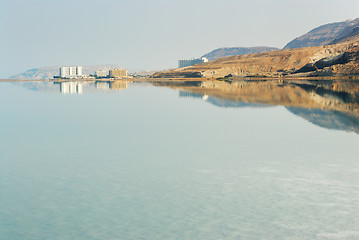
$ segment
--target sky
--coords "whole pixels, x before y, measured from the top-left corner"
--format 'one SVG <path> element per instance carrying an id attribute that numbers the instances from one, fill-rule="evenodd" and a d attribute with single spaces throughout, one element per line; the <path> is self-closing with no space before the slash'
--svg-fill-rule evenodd
<path id="1" fill-rule="evenodd" d="M 266 46 L 282 48 L 286 43 L 320 25 L 359 17 L 359 0 L 236 0 L 88 0 L 0 0 L 0 78 L 6 78 L 33 68 L 52 66 L 116 64 L 131 70 L 162 70 L 176 67 L 178 59 L 199 57 L 217 48 L 224 47 L 241 47 Z"/>

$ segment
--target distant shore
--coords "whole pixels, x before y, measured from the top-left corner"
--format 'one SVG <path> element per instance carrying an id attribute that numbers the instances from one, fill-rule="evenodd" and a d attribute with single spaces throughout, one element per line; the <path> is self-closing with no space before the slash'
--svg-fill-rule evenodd
<path id="1" fill-rule="evenodd" d="M 267 81 L 265 80 L 271 81 L 275 80 L 282 81 L 280 80 L 287 81 L 292 81 L 290 80 L 298 81 L 302 80 L 303 81 L 315 81 L 322 80 L 320 81 L 333 80 L 359 80 L 359 76 L 331 76 L 323 77 L 325 76 L 319 77 L 292 77 L 288 76 L 280 77 L 267 76 L 255 77 L 237 77 L 208 78 L 203 77 L 197 78 L 147 78 L 140 78 L 118 79 L 88 79 L 84 78 L 78 79 L 0 79 L 0 82 L 29 82 L 33 81 L 65 82 L 96 82 L 121 81 L 146 82 L 180 82 L 193 81 L 197 82 L 210 81 Z"/>

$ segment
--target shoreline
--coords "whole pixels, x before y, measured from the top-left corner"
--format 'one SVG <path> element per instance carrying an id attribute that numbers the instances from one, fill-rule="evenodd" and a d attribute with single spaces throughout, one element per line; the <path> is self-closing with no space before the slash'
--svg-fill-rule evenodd
<path id="1" fill-rule="evenodd" d="M 317 77 L 274 77 L 270 76 L 256 77 L 235 77 L 212 78 L 207 78 L 203 77 L 199 78 L 155 78 L 151 77 L 143 78 L 114 79 L 88 79 L 84 78 L 74 79 L 0 79 L 0 82 L 27 82 L 36 81 L 41 82 L 45 81 L 54 82 L 85 82 L 89 81 L 89 82 L 93 81 L 97 82 L 120 81 L 147 82 L 184 82 L 189 81 L 193 82 L 214 81 L 292 81 L 292 80 L 296 81 L 300 80 L 301 81 L 330 81 L 332 80 L 355 81 L 359 80 L 359 75 L 353 75 L 351 76 L 333 76 L 323 77 L 325 76 Z"/>

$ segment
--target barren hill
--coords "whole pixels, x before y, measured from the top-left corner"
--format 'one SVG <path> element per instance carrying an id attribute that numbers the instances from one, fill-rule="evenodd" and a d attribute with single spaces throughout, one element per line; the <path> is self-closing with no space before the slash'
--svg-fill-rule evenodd
<path id="1" fill-rule="evenodd" d="M 278 50 L 280 50 L 278 48 L 261 46 L 259 47 L 239 47 L 223 48 L 219 48 L 212 51 L 202 56 L 210 60 L 211 61 L 224 57 L 240 55 L 267 52 Z"/>
<path id="2" fill-rule="evenodd" d="M 359 41 L 359 23 L 358 25 L 353 27 L 353 28 L 348 29 L 348 31 L 346 35 L 342 37 L 336 39 L 329 44 L 334 44 L 346 42 L 355 41 Z"/>
<path id="3" fill-rule="evenodd" d="M 355 32 L 355 28 L 359 27 L 359 17 L 353 20 L 349 20 L 341 22 L 337 22 L 323 25 L 316 28 L 301 36 L 296 38 L 287 44 L 283 49 L 289 49 L 307 47 L 320 46 L 337 43 L 341 42 L 340 39 L 342 40 L 349 36 Z"/>
<path id="4" fill-rule="evenodd" d="M 276 77 L 289 75 L 290 76 L 336 76 L 359 75 L 359 42 L 342 43 L 334 45 L 304 48 L 288 49 L 263 53 L 242 55 L 222 58 L 210 62 L 164 72 L 154 74 L 153 77 L 158 78 L 195 77 L 200 77 L 213 78 L 224 77 L 228 75 L 244 77 L 249 76 L 254 76 L 258 77 L 265 76 Z"/>

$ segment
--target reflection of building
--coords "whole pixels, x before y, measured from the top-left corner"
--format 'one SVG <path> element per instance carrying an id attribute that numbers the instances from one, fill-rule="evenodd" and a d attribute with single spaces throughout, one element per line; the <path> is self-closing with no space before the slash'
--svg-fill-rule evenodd
<path id="1" fill-rule="evenodd" d="M 126 89 L 127 87 L 127 81 L 119 80 L 115 81 L 96 81 L 95 84 L 96 88 L 99 89 L 108 89 L 119 90 Z"/>
<path id="2" fill-rule="evenodd" d="M 113 89 L 117 90 L 126 89 L 127 87 L 127 81 L 111 81 L 109 85 L 110 88 Z"/>
<path id="3" fill-rule="evenodd" d="M 81 82 L 60 82 L 60 92 L 64 94 L 72 94 L 76 93 L 81 94 L 83 93 L 83 87 Z"/>
<path id="4" fill-rule="evenodd" d="M 121 69 L 113 69 L 115 70 L 110 70 L 109 72 L 109 76 L 112 78 L 122 78 L 127 77 L 127 70 Z"/>
<path id="5" fill-rule="evenodd" d="M 117 80 L 103 81 L 100 80 L 96 81 L 62 81 L 54 82 L 55 85 L 59 85 L 60 91 L 63 94 L 82 94 L 84 90 L 89 91 L 102 92 L 114 90 L 123 90 L 128 88 L 128 81 L 124 80 Z"/>
<path id="6" fill-rule="evenodd" d="M 107 71 L 103 70 L 98 70 L 100 71 L 96 71 L 95 76 L 99 78 L 103 78 L 107 77 Z"/>
<path id="7" fill-rule="evenodd" d="M 74 78 L 80 76 L 82 76 L 82 66 L 78 66 L 76 67 L 61 67 L 60 70 L 60 77 L 63 78 Z"/>
<path id="8" fill-rule="evenodd" d="M 96 81 L 95 85 L 97 89 L 109 89 L 109 82 L 107 81 Z"/>
<path id="9" fill-rule="evenodd" d="M 182 98 L 195 98 L 199 99 L 206 100 L 208 99 L 208 95 L 200 94 L 189 92 L 183 91 L 179 91 L 179 97 Z"/>
<path id="10" fill-rule="evenodd" d="M 178 62 L 178 67 L 180 68 L 190 66 L 201 63 L 208 62 L 208 59 L 204 57 L 197 59 L 180 59 Z"/>

